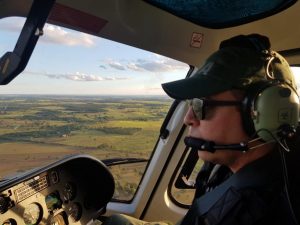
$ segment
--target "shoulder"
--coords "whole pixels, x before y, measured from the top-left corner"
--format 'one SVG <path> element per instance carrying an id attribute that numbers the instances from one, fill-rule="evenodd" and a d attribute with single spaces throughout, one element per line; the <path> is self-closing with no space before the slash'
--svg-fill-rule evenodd
<path id="1" fill-rule="evenodd" d="M 274 199 L 272 199 L 266 191 L 250 189 L 250 188 L 239 190 L 233 188 L 229 188 L 224 194 L 210 209 L 204 216 L 206 223 L 211 225 L 216 224 L 228 225 L 226 224 L 235 225 L 235 224 L 242 225 L 252 225 L 261 224 L 262 221 L 273 222 L 273 220 L 271 217 L 271 205 Z"/>

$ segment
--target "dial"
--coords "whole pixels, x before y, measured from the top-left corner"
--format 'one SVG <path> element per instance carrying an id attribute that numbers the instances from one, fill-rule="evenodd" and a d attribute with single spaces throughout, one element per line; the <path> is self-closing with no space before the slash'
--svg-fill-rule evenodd
<path id="1" fill-rule="evenodd" d="M 72 203 L 68 205 L 67 210 L 69 218 L 69 220 L 71 223 L 75 223 L 75 222 L 79 221 L 82 215 L 82 208 L 80 204 L 78 203 Z"/>
<path id="2" fill-rule="evenodd" d="M 9 219 L 5 221 L 1 224 L 4 225 L 17 225 L 17 222 L 13 219 Z"/>
<path id="3" fill-rule="evenodd" d="M 59 182 L 59 177 L 57 172 L 56 171 L 52 171 L 50 174 L 50 179 L 53 184 L 55 184 Z"/>
<path id="4" fill-rule="evenodd" d="M 65 212 L 62 212 L 52 217 L 51 216 L 48 222 L 48 225 L 66 225 L 68 224 L 66 219 L 66 215 Z"/>
<path id="5" fill-rule="evenodd" d="M 49 212 L 50 212 L 56 209 L 60 209 L 62 205 L 62 201 L 61 200 L 58 192 L 57 191 L 50 194 L 45 197 L 46 206 L 47 206 Z"/>
<path id="6" fill-rule="evenodd" d="M 8 209 L 9 205 L 8 200 L 6 197 L 2 196 L 0 196 L 0 214 L 1 214 L 5 213 Z"/>
<path id="7" fill-rule="evenodd" d="M 72 182 L 68 182 L 64 185 L 63 194 L 63 200 L 65 201 L 69 201 L 73 200 L 76 196 L 76 189 L 75 184 L 71 183 Z"/>
<path id="8" fill-rule="evenodd" d="M 42 207 L 37 203 L 30 203 L 25 209 L 23 215 L 23 219 L 26 225 L 37 225 L 40 221 L 42 217 Z"/>

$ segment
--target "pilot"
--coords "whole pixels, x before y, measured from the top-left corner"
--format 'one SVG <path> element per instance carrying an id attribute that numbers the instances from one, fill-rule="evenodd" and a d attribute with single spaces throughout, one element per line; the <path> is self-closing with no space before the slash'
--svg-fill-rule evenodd
<path id="1" fill-rule="evenodd" d="M 294 136 L 299 116 L 299 99 L 295 79 L 286 60 L 279 54 L 271 49 L 270 43 L 267 37 L 257 34 L 240 35 L 221 42 L 219 49 L 208 58 L 200 69 L 189 78 L 163 84 L 162 87 L 169 96 L 175 99 L 186 101 L 189 107 L 183 122 L 188 126 L 188 135 L 185 139 L 185 144 L 198 153 L 199 157 L 206 162 L 214 173 L 218 175 L 218 171 L 212 168 L 227 168 L 227 176 L 223 176 L 212 186 L 200 185 L 203 190 L 198 192 L 189 210 L 179 224 L 184 225 L 256 225 L 264 224 L 280 225 L 297 225 L 296 212 L 293 208 L 290 198 L 286 165 L 286 156 L 290 150 L 286 141 Z M 108 218 L 105 224 L 141 224 L 168 224 L 164 222 L 149 223 L 123 215 L 115 215 Z M 198 176 L 199 180 L 207 179 Z M 208 184 L 209 180 L 201 183 Z"/>

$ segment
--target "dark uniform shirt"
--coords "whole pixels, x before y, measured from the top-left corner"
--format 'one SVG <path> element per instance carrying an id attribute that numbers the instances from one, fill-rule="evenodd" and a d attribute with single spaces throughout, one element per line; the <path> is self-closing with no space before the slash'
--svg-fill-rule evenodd
<path id="1" fill-rule="evenodd" d="M 190 209 L 182 221 L 180 225 L 261 225 L 266 224 L 279 225 L 292 225 L 296 224 L 291 215 L 291 210 L 290 205 L 287 200 L 287 196 L 284 190 L 285 182 L 284 184 L 282 165 L 279 152 L 275 151 L 247 165 L 231 176 L 228 179 L 211 191 L 195 199 Z"/>

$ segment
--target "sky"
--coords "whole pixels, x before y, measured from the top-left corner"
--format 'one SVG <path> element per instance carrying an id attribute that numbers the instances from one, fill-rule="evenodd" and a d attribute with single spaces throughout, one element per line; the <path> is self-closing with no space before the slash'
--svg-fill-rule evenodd
<path id="1" fill-rule="evenodd" d="M 160 85 L 162 83 L 183 78 L 186 76 L 189 66 L 185 64 L 159 55 L 122 44 L 75 31 L 48 24 L 44 26 L 44 35 L 40 37 L 29 62 L 27 66 L 23 72 L 7 85 L 0 86 L 0 94 L 56 94 L 79 95 L 165 95 Z M 24 22 L 23 18 L 6 18 L 0 20 L 0 57 L 6 52 L 13 50 Z"/>
<path id="2" fill-rule="evenodd" d="M 183 78 L 186 76 L 189 66 L 183 63 L 149 52 L 97 37 L 48 24 L 44 26 L 44 35 L 40 37 L 36 47 L 28 64 L 24 71 L 12 81 L 8 85 L 0 86 L 0 94 L 31 94 L 86 95 L 165 95 L 161 87 L 161 83 L 167 82 Z M 24 19 L 11 17 L 0 20 L 0 57 L 6 52 L 13 50 L 24 22 Z M 293 69 L 297 79 L 297 83 L 300 84 L 300 68 Z"/>

